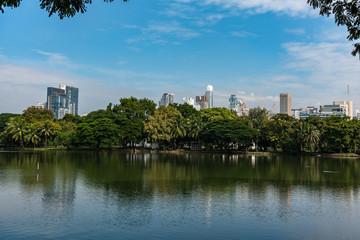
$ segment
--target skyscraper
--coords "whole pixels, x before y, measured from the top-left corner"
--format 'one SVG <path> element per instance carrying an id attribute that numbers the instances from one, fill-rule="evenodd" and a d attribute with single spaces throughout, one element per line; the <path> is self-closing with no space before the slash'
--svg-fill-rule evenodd
<path id="1" fill-rule="evenodd" d="M 232 110 L 238 113 L 240 112 L 240 108 L 238 98 L 237 99 L 236 95 L 232 94 L 229 99 L 229 106 L 230 110 Z"/>
<path id="2" fill-rule="evenodd" d="M 205 96 L 207 97 L 208 107 L 209 108 L 213 108 L 213 87 L 212 85 L 208 85 L 206 89 Z"/>
<path id="3" fill-rule="evenodd" d="M 287 114 L 290 116 L 291 116 L 291 95 L 288 93 L 280 93 L 280 113 Z"/>
<path id="4" fill-rule="evenodd" d="M 60 85 L 59 88 L 48 87 L 47 90 L 47 99 L 46 108 L 52 111 L 53 111 L 55 118 L 60 119 L 64 117 L 66 113 L 73 114 L 78 114 L 78 88 L 66 86 L 64 85 Z"/>
<path id="5" fill-rule="evenodd" d="M 163 94 L 159 102 L 159 106 L 168 106 L 170 104 L 174 103 L 174 94 L 170 93 L 163 93 Z"/>

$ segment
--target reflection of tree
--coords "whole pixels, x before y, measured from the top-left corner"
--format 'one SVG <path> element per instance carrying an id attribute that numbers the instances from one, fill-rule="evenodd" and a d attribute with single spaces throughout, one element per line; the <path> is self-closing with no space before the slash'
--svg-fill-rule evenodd
<path id="1" fill-rule="evenodd" d="M 358 160 L 331 159 L 312 157 L 280 156 L 250 156 L 218 154 L 166 154 L 103 152 L 36 152 L 34 153 L 0 153 L 0 169 L 16 171 L 20 174 L 18 180 L 26 193 L 31 194 L 41 188 L 43 193 L 42 198 L 44 216 L 50 220 L 59 220 L 71 216 L 74 207 L 76 192 L 76 184 L 81 183 L 83 187 L 96 191 L 98 201 L 103 199 L 110 212 L 104 212 L 103 218 L 110 223 L 125 226 L 145 226 L 154 219 L 154 208 L 160 202 L 170 209 L 176 206 L 181 213 L 192 211 L 202 211 L 200 215 L 205 217 L 210 225 L 213 213 L 221 198 L 238 208 L 245 202 L 254 214 L 264 214 L 268 211 L 264 202 L 274 198 L 278 203 L 276 210 L 281 218 L 287 219 L 293 208 L 294 194 L 298 191 L 305 191 L 316 195 L 320 200 L 324 193 L 340 194 L 351 203 L 359 191 L 360 175 Z M 14 178 L 8 171 L 0 177 L 4 180 Z M 80 171 L 82 181 L 76 181 Z M 39 173 L 39 183 L 35 180 Z M 40 169 L 36 171 L 38 161 Z M 182 220 L 187 221 L 186 217 L 182 216 Z"/>

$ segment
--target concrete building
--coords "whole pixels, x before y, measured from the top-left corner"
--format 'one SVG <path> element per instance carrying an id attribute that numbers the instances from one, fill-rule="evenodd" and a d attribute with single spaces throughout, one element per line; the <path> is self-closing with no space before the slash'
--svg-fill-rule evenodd
<path id="1" fill-rule="evenodd" d="M 168 106 L 170 104 L 174 103 L 174 94 L 170 93 L 163 93 L 163 94 L 159 102 L 159 106 Z"/>
<path id="2" fill-rule="evenodd" d="M 287 114 L 290 116 L 291 116 L 291 95 L 288 93 L 280 93 L 280 113 Z"/>
<path id="3" fill-rule="evenodd" d="M 336 105 L 340 105 L 344 112 L 346 116 L 350 116 L 348 117 L 353 118 L 353 102 L 351 101 L 334 101 L 333 104 Z"/>
<path id="4" fill-rule="evenodd" d="M 321 105 L 320 108 L 319 113 L 320 111 L 321 115 L 329 115 L 329 116 L 333 115 L 344 116 L 349 116 L 351 119 L 353 116 L 353 102 L 351 101 L 334 101 L 332 105 Z"/>

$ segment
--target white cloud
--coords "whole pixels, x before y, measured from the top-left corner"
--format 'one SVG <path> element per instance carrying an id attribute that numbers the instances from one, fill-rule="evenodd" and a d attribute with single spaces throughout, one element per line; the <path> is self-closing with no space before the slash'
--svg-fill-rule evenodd
<path id="1" fill-rule="evenodd" d="M 47 57 L 47 60 L 49 64 L 57 65 L 61 65 L 65 66 L 69 68 L 77 68 L 82 66 L 80 65 L 71 63 L 70 59 L 68 57 L 61 53 L 57 53 L 47 52 L 41 50 L 35 49 L 33 49 L 33 51 L 39 54 Z"/>
<path id="2" fill-rule="evenodd" d="M 231 34 L 232 35 L 236 37 L 244 38 L 245 37 L 256 37 L 257 35 L 253 33 L 246 31 L 232 31 Z"/>
<path id="3" fill-rule="evenodd" d="M 291 29 L 284 29 L 285 32 L 297 35 L 304 35 L 306 33 L 305 29 L 299 28 L 295 28 Z"/>
<path id="4" fill-rule="evenodd" d="M 233 9 L 235 8 L 241 10 L 247 10 L 251 13 L 263 13 L 270 12 L 281 13 L 286 14 L 292 16 L 303 16 L 314 15 L 315 11 L 307 4 L 305 0 L 250 0 L 252 1 L 246 0 L 204 0 L 200 2 L 206 5 L 213 4 L 222 7 L 226 9 Z"/>

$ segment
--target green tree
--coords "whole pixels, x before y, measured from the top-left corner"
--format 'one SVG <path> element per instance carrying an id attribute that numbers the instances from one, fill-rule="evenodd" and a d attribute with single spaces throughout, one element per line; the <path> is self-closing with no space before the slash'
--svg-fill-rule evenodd
<path id="1" fill-rule="evenodd" d="M 7 123 L 11 117 L 15 117 L 20 115 L 19 114 L 5 113 L 1 113 L 0 116 L 0 133 L 4 131 Z"/>
<path id="2" fill-rule="evenodd" d="M 177 120 L 180 118 L 183 118 L 180 112 L 175 108 L 171 106 L 160 106 L 155 112 L 153 116 L 150 116 L 144 125 L 144 130 L 147 135 L 151 141 L 159 143 L 159 147 L 169 146 L 169 145 L 173 139 L 172 133 Z"/>
<path id="3" fill-rule="evenodd" d="M 44 146 L 47 147 L 48 142 L 48 138 L 51 137 L 56 134 L 60 129 L 61 131 L 61 126 L 58 124 L 50 120 L 45 120 L 47 121 L 40 122 L 37 127 L 38 127 L 40 135 L 43 136 L 44 136 Z"/>
<path id="4" fill-rule="evenodd" d="M 216 107 L 218 108 L 213 108 L 203 109 L 200 111 L 200 115 L 202 119 L 202 121 L 207 122 L 215 121 L 220 120 L 232 120 L 237 118 L 237 117 L 236 113 L 228 109 L 224 108 L 220 108 Z"/>
<path id="5" fill-rule="evenodd" d="M 110 103 L 106 111 L 110 112 L 112 117 L 119 128 L 119 139 L 122 145 L 126 145 L 130 143 L 133 145 L 134 143 L 139 142 L 145 138 L 143 127 L 144 127 L 144 122 L 149 116 L 154 114 L 156 108 L 156 104 L 151 100 L 145 98 L 143 99 L 139 99 L 132 97 L 128 98 L 121 98 L 120 103 L 113 106 Z"/>
<path id="6" fill-rule="evenodd" d="M 30 143 L 32 143 L 34 148 L 35 148 L 37 144 L 38 144 L 41 139 L 39 135 L 38 129 L 37 128 L 34 124 L 30 124 L 25 130 L 24 134 L 24 138 L 25 142 Z"/>
<path id="7" fill-rule="evenodd" d="M 19 116 L 18 117 L 14 117 L 10 118 L 5 129 L 6 132 L 10 134 L 15 141 L 19 141 L 22 148 L 24 148 L 24 132 L 27 126 L 27 124 L 24 119 L 23 117 Z"/>
<path id="8" fill-rule="evenodd" d="M 257 135 L 258 134 L 256 130 L 236 120 L 217 120 L 219 121 L 210 122 L 206 125 L 201 133 L 201 138 L 206 144 L 216 148 L 228 150 L 235 149 L 247 150 L 248 147 L 252 145 L 252 143 Z"/>
<path id="9" fill-rule="evenodd" d="M 186 103 L 182 104 L 174 103 L 170 105 L 176 108 L 176 109 L 180 111 L 180 112 L 184 118 L 196 117 L 200 116 L 200 112 L 193 107 L 193 106 Z"/>
<path id="10" fill-rule="evenodd" d="M 299 141 L 301 144 L 301 150 L 303 151 L 305 146 L 307 146 L 311 152 L 311 150 L 316 150 L 316 148 L 318 148 L 320 140 L 320 131 L 312 124 L 305 122 L 301 122 L 297 130 Z"/>
<path id="11" fill-rule="evenodd" d="M 306 0 L 313 8 L 319 8 L 320 10 L 319 14 L 328 16 L 332 13 L 335 17 L 335 22 L 338 26 L 340 25 L 344 25 L 347 27 L 348 33 L 347 39 L 352 41 L 360 39 L 360 4 L 359 0 Z M 355 43 L 352 53 L 353 56 L 360 55 L 360 43 Z"/>
<path id="12" fill-rule="evenodd" d="M 49 120 L 54 120 L 54 113 L 50 110 L 41 108 L 37 108 L 34 106 L 30 106 L 32 107 L 29 107 L 25 110 L 24 110 L 22 115 L 27 123 L 34 123 Z"/>
<path id="13" fill-rule="evenodd" d="M 87 8 L 87 5 L 92 3 L 92 0 L 68 0 L 64 1 L 54 0 L 40 0 L 40 5 L 41 9 L 45 9 L 49 13 L 49 17 L 53 15 L 54 14 L 58 14 L 61 20 L 65 17 L 72 17 L 77 13 L 82 12 L 80 13 L 85 13 Z M 0 12 L 1 10 L 4 14 L 4 7 L 8 7 L 15 8 L 20 6 L 21 0 L 1 0 L 0 3 Z M 111 2 L 115 0 L 113 0 L 104 0 L 104 2 Z M 127 2 L 129 0 L 122 0 L 123 2 Z"/>
<path id="14" fill-rule="evenodd" d="M 83 145 L 92 146 L 98 148 L 109 148 L 113 146 L 117 142 L 117 138 L 119 133 L 118 127 L 112 119 L 106 118 L 105 117 L 97 119 L 92 122 L 87 122 L 81 123 L 77 126 L 76 133 L 78 144 Z"/>

